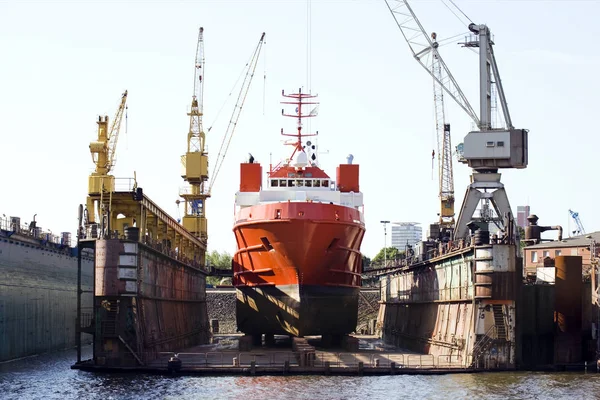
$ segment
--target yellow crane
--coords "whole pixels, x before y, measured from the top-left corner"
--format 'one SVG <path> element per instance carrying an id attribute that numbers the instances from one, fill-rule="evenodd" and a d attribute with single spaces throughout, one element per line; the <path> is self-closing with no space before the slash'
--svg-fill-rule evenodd
<path id="1" fill-rule="evenodd" d="M 97 132 L 98 136 L 96 141 L 91 142 L 89 146 L 93 161 L 95 165 L 95 171 L 91 173 L 89 180 L 87 204 L 88 216 L 88 222 L 92 224 L 95 220 L 95 197 L 104 193 L 110 193 L 115 191 L 115 177 L 109 174 L 114 166 L 116 161 L 116 148 L 122 120 L 124 114 L 126 109 L 127 91 L 122 94 L 120 103 L 109 130 L 109 120 L 108 116 L 99 116 L 97 123 L 98 127 Z"/>
<path id="2" fill-rule="evenodd" d="M 203 91 L 205 58 L 204 51 L 203 30 L 202 26 L 199 30 L 195 62 L 194 87 L 191 109 L 189 113 L 190 119 L 187 148 L 186 154 L 181 157 L 182 167 L 182 178 L 189 184 L 180 189 L 180 196 L 184 199 L 185 205 L 182 221 L 183 227 L 206 244 L 207 238 L 206 199 L 210 197 L 212 187 L 220 170 L 239 119 L 256 67 L 261 49 L 264 42 L 265 33 L 262 34 L 249 63 L 245 66 L 246 72 L 230 121 L 222 140 L 220 148 L 215 161 L 214 175 L 207 188 L 208 174 L 208 153 L 205 146 L 205 134 L 202 123 L 203 111 Z"/>
<path id="3" fill-rule="evenodd" d="M 182 171 L 181 176 L 189 185 L 183 187 L 180 191 L 180 196 L 184 199 L 185 209 L 182 221 L 183 227 L 193 235 L 203 241 L 207 241 L 207 223 L 205 206 L 206 200 L 210 195 L 205 188 L 205 184 L 208 179 L 208 155 L 205 145 L 205 134 L 202 123 L 203 109 L 203 80 L 205 60 L 204 55 L 203 27 L 200 27 L 199 31 L 196 51 L 192 102 L 189 114 L 190 119 L 187 140 L 187 153 L 181 157 Z"/>

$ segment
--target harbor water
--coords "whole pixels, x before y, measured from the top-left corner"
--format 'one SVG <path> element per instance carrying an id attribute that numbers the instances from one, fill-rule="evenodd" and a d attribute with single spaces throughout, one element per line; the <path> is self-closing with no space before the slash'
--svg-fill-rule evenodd
<path id="1" fill-rule="evenodd" d="M 264 376 L 200 377 L 196 376 L 174 377 L 155 375 L 120 373 L 116 374 L 84 372 L 70 369 L 75 359 L 75 351 L 69 350 L 0 364 L 0 398 L 8 400 L 45 399 L 235 399 L 253 400 L 276 399 L 389 399 L 404 398 L 437 399 L 552 399 L 570 398 L 574 399 L 597 398 L 600 391 L 600 374 L 579 372 L 554 373 L 520 372 L 434 375 L 358 376 Z M 91 356 L 91 349 L 86 349 L 85 357 Z"/>

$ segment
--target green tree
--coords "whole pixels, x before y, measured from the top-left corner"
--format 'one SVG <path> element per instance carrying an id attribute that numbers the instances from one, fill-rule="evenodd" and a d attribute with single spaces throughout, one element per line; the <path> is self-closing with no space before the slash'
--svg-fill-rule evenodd
<path id="1" fill-rule="evenodd" d="M 207 265 L 216 269 L 220 269 L 229 270 L 232 268 L 232 256 L 227 252 L 220 253 L 215 250 L 206 253 L 206 259 Z M 214 286 L 219 284 L 222 278 L 215 276 L 208 276 L 206 282 L 206 283 Z"/>
<path id="2" fill-rule="evenodd" d="M 399 260 L 404 259 L 404 251 L 400 251 L 395 247 L 389 247 L 385 248 L 382 248 L 372 260 L 371 263 L 374 267 L 376 266 L 383 267 L 385 257 L 388 262 L 395 260 Z"/>
<path id="3" fill-rule="evenodd" d="M 207 253 L 206 258 L 207 264 L 215 268 L 220 269 L 231 269 L 232 263 L 232 256 L 227 252 L 220 253 L 215 250 Z"/>

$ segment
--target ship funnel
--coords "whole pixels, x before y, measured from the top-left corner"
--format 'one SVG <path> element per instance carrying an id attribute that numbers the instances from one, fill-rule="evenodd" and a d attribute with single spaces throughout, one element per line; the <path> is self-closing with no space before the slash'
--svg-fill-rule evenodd
<path id="1" fill-rule="evenodd" d="M 350 153 L 347 157 L 347 164 L 352 164 L 354 156 L 351 154 Z"/>

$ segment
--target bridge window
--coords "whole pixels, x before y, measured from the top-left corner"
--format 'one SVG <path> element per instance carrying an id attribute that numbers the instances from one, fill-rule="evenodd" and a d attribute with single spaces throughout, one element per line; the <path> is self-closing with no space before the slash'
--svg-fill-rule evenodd
<path id="1" fill-rule="evenodd" d="M 280 182 L 280 187 L 287 187 L 287 180 L 283 179 L 281 179 Z"/>
<path id="2" fill-rule="evenodd" d="M 323 180 L 322 186 L 325 187 L 329 187 L 329 181 L 327 180 Z"/>
<path id="3" fill-rule="evenodd" d="M 321 181 L 319 180 L 314 180 L 314 187 L 321 187 Z"/>
<path id="4" fill-rule="evenodd" d="M 309 179 L 305 181 L 305 186 L 307 187 L 311 187 L 312 185 L 312 180 Z"/>
<path id="5" fill-rule="evenodd" d="M 296 181 L 296 187 L 303 187 L 304 185 L 304 180 L 300 179 L 299 179 L 297 180 Z"/>
<path id="6" fill-rule="evenodd" d="M 295 185 L 295 180 L 288 180 L 288 187 L 294 187 Z"/>
<path id="7" fill-rule="evenodd" d="M 272 181 L 271 179 L 271 186 L 274 187 L 278 187 L 278 185 L 279 181 L 277 179 L 273 179 Z"/>

